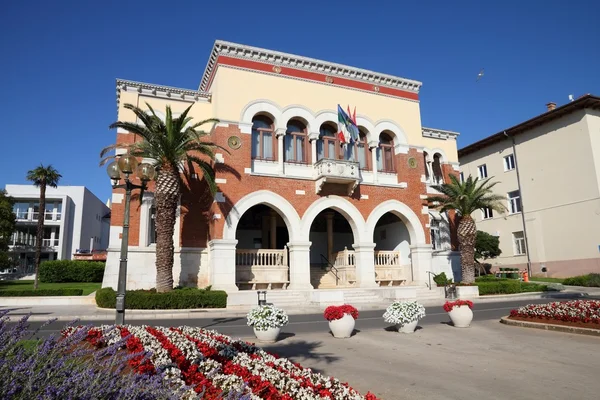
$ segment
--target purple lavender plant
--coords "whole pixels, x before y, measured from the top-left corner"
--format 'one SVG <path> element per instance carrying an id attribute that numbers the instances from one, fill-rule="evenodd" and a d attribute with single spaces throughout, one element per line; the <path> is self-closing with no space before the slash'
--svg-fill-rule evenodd
<path id="1" fill-rule="evenodd" d="M 79 330 L 74 334 L 64 338 L 55 335 L 42 340 L 35 340 L 37 331 L 28 330 L 27 316 L 20 319 L 18 323 L 11 327 L 6 312 L 0 312 L 0 399 L 87 400 L 105 399 L 110 400 L 169 400 L 199 398 L 188 388 L 182 388 L 172 384 L 161 374 L 150 375 L 134 373 L 125 369 L 129 355 L 124 351 L 118 351 L 124 346 L 124 340 L 99 350 L 86 346 L 79 345 L 86 337 L 86 329 Z M 251 398 L 235 393 L 229 393 L 226 400 L 246 400 Z"/>

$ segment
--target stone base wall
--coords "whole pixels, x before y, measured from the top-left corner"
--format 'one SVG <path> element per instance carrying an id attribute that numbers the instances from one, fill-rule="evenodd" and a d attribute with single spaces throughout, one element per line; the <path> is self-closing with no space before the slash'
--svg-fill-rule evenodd
<path id="1" fill-rule="evenodd" d="M 588 259 L 581 259 L 554 261 L 542 262 L 532 262 L 531 268 L 533 276 L 564 278 L 588 274 L 591 273 L 600 273 L 600 258 L 592 258 Z M 519 263 L 517 264 L 494 265 L 491 271 L 498 271 L 500 267 L 505 268 L 518 268 L 521 270 L 527 270 L 527 263 Z M 546 268 L 547 272 L 542 272 L 542 267 Z"/>

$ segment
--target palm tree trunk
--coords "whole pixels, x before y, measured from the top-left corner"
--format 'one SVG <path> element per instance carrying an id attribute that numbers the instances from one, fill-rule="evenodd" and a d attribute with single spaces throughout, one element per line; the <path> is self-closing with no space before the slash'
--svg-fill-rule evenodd
<path id="1" fill-rule="evenodd" d="M 38 290 L 39 280 L 39 270 L 41 258 L 41 251 L 42 247 L 44 226 L 45 210 L 45 200 L 46 182 L 41 182 L 40 189 L 39 208 L 37 225 L 36 240 L 35 268 L 34 290 Z"/>
<path id="2" fill-rule="evenodd" d="M 173 289 L 173 280 L 174 246 L 173 239 L 180 188 L 179 172 L 176 168 L 165 166 L 159 171 L 156 181 L 155 199 L 156 211 L 156 259 L 157 279 L 156 286 L 157 292 L 167 292 Z"/>
<path id="3" fill-rule="evenodd" d="M 474 221 L 470 215 L 466 215 L 461 217 L 457 230 L 458 238 L 460 246 L 461 258 L 462 283 L 471 284 L 469 283 L 474 283 L 475 279 L 474 273 L 475 269 L 474 264 L 474 251 L 476 235 L 476 226 Z"/>

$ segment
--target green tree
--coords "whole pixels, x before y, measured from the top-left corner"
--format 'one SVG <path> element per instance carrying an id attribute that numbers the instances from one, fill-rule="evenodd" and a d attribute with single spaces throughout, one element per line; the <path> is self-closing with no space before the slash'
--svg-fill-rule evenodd
<path id="1" fill-rule="evenodd" d="M 502 251 L 499 247 L 499 237 L 495 236 L 483 231 L 477 231 L 475 245 L 475 260 L 496 258 L 501 255 Z"/>
<path id="2" fill-rule="evenodd" d="M 8 195 L 6 191 L 3 188 L 0 192 L 0 270 L 8 268 L 12 266 L 12 261 L 9 256 L 8 251 L 10 240 L 16 225 L 16 217 L 13 211 L 14 199 Z"/>
<path id="3" fill-rule="evenodd" d="M 36 187 L 40 188 L 39 207 L 36 237 L 35 273 L 34 284 L 34 290 L 38 289 L 39 281 L 38 277 L 41 258 L 41 253 L 43 241 L 43 237 L 45 214 L 45 210 L 46 190 L 47 186 L 56 188 L 62 176 L 52 165 L 45 166 L 41 163 L 38 167 L 32 170 L 28 171 L 26 179 L 32 182 Z"/>
<path id="4" fill-rule="evenodd" d="M 194 123 L 188 114 L 192 106 L 188 107 L 179 117 L 174 118 L 170 107 L 166 106 L 166 117 L 164 121 L 160 119 L 150 105 L 146 103 L 149 113 L 131 104 L 125 104 L 125 108 L 132 111 L 141 123 L 135 123 L 120 121 L 113 123 L 110 128 L 121 128 L 137 135 L 142 139 L 132 144 L 117 143 L 103 149 L 100 155 L 101 159 L 113 149 L 124 148 L 133 156 L 154 159 L 157 172 L 154 195 L 156 210 L 156 263 L 157 277 L 156 288 L 158 292 L 166 292 L 173 289 L 173 273 L 174 251 L 173 236 L 178 202 L 182 189 L 180 166 L 185 165 L 198 168 L 207 183 L 213 196 L 216 190 L 213 167 L 211 163 L 214 159 L 214 149 L 220 147 L 206 140 L 210 133 L 200 130 L 201 126 L 208 123 L 218 123 L 217 119 L 209 119 Z M 101 165 L 118 156 L 114 155 L 102 159 Z"/>
<path id="5" fill-rule="evenodd" d="M 431 207 L 438 208 L 442 211 L 456 210 L 459 220 L 457 231 L 461 255 L 462 282 L 471 283 L 475 282 L 474 254 L 476 235 L 476 225 L 471 215 L 476 209 L 489 208 L 503 213 L 506 209 L 502 202 L 506 200 L 504 196 L 496 195 L 491 190 L 498 182 L 490 182 L 490 178 L 481 181 L 477 178 L 468 177 L 464 182 L 460 182 L 455 175 L 450 175 L 450 183 L 431 186 L 441 194 L 428 197 L 427 200 Z"/>

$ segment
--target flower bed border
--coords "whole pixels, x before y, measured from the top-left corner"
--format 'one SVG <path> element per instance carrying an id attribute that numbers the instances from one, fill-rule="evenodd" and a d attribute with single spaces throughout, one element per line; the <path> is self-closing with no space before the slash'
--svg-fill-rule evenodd
<path id="1" fill-rule="evenodd" d="M 551 331 L 585 335 L 600 337 L 600 329 L 586 328 L 575 326 L 551 324 L 546 320 L 538 322 L 527 321 L 514 319 L 512 319 L 508 316 L 501 318 L 500 323 L 502 323 L 511 326 L 539 329 Z"/>

